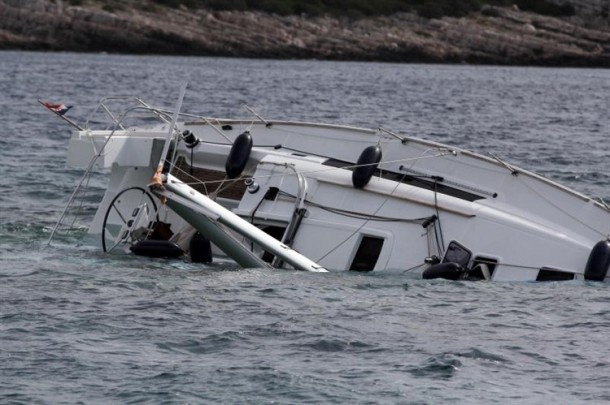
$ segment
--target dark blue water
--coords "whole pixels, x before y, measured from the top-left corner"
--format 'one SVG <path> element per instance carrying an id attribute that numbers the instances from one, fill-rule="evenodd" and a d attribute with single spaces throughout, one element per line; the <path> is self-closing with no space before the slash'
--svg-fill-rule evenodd
<path id="1" fill-rule="evenodd" d="M 379 127 L 492 153 L 594 196 L 610 197 L 610 153 L 609 130 L 610 70 L 590 70 L 379 64 L 0 52 L 0 172 L 3 182 L 0 197 L 0 403 L 550 403 L 610 402 L 610 286 L 593 283 L 474 283 L 420 280 L 410 274 L 310 274 L 288 271 L 242 270 L 220 265 L 205 267 L 177 261 L 151 260 L 104 255 L 84 241 L 82 233 L 62 238 L 50 248 L 44 248 L 50 230 L 81 173 L 64 165 L 70 128 L 36 104 L 39 97 L 75 106 L 68 115 L 81 122 L 101 97 L 114 94 L 139 95 L 156 105 L 174 105 L 181 81 L 189 81 L 184 110 L 219 116 L 247 116 L 240 106 L 245 102 L 267 117 L 331 122 Z M 96 177 L 91 185 L 100 196 L 103 191 L 103 176 Z"/>

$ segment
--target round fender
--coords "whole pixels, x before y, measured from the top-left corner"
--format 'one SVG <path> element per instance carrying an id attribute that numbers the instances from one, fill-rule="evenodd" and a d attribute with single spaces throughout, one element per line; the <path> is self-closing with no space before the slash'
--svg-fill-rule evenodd
<path id="1" fill-rule="evenodd" d="M 607 274 L 610 264 L 610 241 L 606 240 L 597 243 L 592 249 L 585 268 L 584 274 L 585 280 L 599 281 L 603 281 Z"/>
<path id="2" fill-rule="evenodd" d="M 247 131 L 237 136 L 227 157 L 225 168 L 226 174 L 229 179 L 237 178 L 243 171 L 249 159 L 253 144 L 252 136 Z"/>
<path id="3" fill-rule="evenodd" d="M 179 247 L 176 243 L 164 240 L 144 240 L 136 243 L 129 248 L 134 254 L 142 256 L 158 258 L 177 258 L 184 254 L 183 250 Z"/>
<path id="4" fill-rule="evenodd" d="M 352 177 L 353 186 L 357 189 L 362 189 L 367 185 L 375 172 L 382 157 L 382 151 L 379 145 L 371 146 L 364 149 L 358 158 L 357 165 L 353 172 Z"/>
<path id="5" fill-rule="evenodd" d="M 451 262 L 446 263 L 441 263 L 433 265 L 427 268 L 422 274 L 423 279 L 435 279 L 440 278 L 450 280 L 459 280 L 463 275 L 465 271 L 461 265 Z"/>

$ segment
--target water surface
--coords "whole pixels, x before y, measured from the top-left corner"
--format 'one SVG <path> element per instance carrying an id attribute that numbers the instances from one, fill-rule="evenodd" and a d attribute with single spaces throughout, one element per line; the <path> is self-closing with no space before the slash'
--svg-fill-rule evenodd
<path id="1" fill-rule="evenodd" d="M 68 115 L 81 123 L 103 95 L 138 95 L 156 105 L 173 106 L 182 81 L 189 81 L 184 111 L 216 116 L 248 117 L 242 105 L 247 103 L 269 119 L 293 119 L 378 127 L 496 155 L 593 196 L 610 197 L 608 129 L 610 78 L 609 70 L 519 68 L 327 62 L 0 52 L 0 105 L 4 124 L 0 130 L 0 172 L 4 181 L 0 203 L 0 402 L 13 403 L 475 403 L 573 403 L 610 401 L 610 366 L 607 335 L 610 330 L 609 290 L 606 285 L 587 282 L 537 283 L 474 283 L 420 280 L 414 274 L 309 274 L 291 271 L 243 270 L 225 265 L 204 266 L 181 262 L 106 255 L 86 242 L 81 231 L 45 249 L 46 238 L 82 172 L 64 166 L 70 128 L 37 104 L 38 97 L 75 106 Z M 95 177 L 91 187 L 100 197 L 104 188 L 104 176 Z"/>

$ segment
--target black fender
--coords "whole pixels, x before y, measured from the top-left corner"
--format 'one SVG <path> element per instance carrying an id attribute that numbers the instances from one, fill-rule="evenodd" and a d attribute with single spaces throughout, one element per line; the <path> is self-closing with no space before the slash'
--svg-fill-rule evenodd
<path id="1" fill-rule="evenodd" d="M 458 280 L 464 276 L 465 270 L 462 266 L 456 263 L 452 262 L 448 262 L 446 263 L 441 263 L 432 265 L 423 271 L 422 275 L 423 279 L 435 279 L 440 278 L 450 280 Z"/>
<path id="2" fill-rule="evenodd" d="M 134 254 L 142 256 L 157 258 L 177 258 L 184 254 L 184 252 L 176 243 L 165 240 L 142 240 L 131 246 L 130 249 Z"/>
<path id="3" fill-rule="evenodd" d="M 243 171 L 249 159 L 253 145 L 253 141 L 252 137 L 248 131 L 246 131 L 236 137 L 227 158 L 225 166 L 225 171 L 228 178 L 231 179 L 237 178 Z"/>
<path id="4" fill-rule="evenodd" d="M 592 249 L 587 262 L 584 273 L 585 280 L 599 281 L 603 281 L 605 278 L 610 267 L 610 240 L 604 240 L 597 243 Z"/>
<path id="5" fill-rule="evenodd" d="M 357 165 L 354 170 L 352 176 L 352 182 L 355 189 L 362 189 L 367 185 L 375 172 L 382 157 L 382 151 L 379 145 L 371 146 L 364 149 L 358 158 Z"/>

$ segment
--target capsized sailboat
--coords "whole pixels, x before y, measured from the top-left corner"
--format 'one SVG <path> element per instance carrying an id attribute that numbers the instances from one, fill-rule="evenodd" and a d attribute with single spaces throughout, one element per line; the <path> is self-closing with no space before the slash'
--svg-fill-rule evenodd
<path id="1" fill-rule="evenodd" d="M 602 201 L 595 200 L 541 176 L 512 165 L 495 156 L 487 156 L 435 142 L 401 135 L 383 128 L 373 129 L 315 123 L 269 120 L 249 108 L 252 120 L 221 119 L 180 113 L 184 88 L 173 111 L 156 108 L 140 99 L 108 98 L 102 100 L 92 115 L 105 114 L 110 125 L 94 129 L 90 120 L 81 126 L 66 118 L 62 109 L 53 111 L 74 127 L 69 144 L 68 165 L 85 169 L 84 176 L 72 195 L 50 238 L 73 225 L 71 218 L 93 168 L 109 169 L 109 184 L 87 231 L 107 252 L 118 251 L 152 257 L 180 257 L 201 263 L 227 258 L 244 267 L 288 268 L 315 272 L 336 271 L 417 271 L 425 278 L 520 281 L 539 281 L 584 279 L 602 281 L 609 278 L 610 256 L 610 208 Z M 128 126 L 129 119 L 145 115 L 158 123 Z M 125 107 L 120 112 L 112 109 L 115 102 Z"/>

